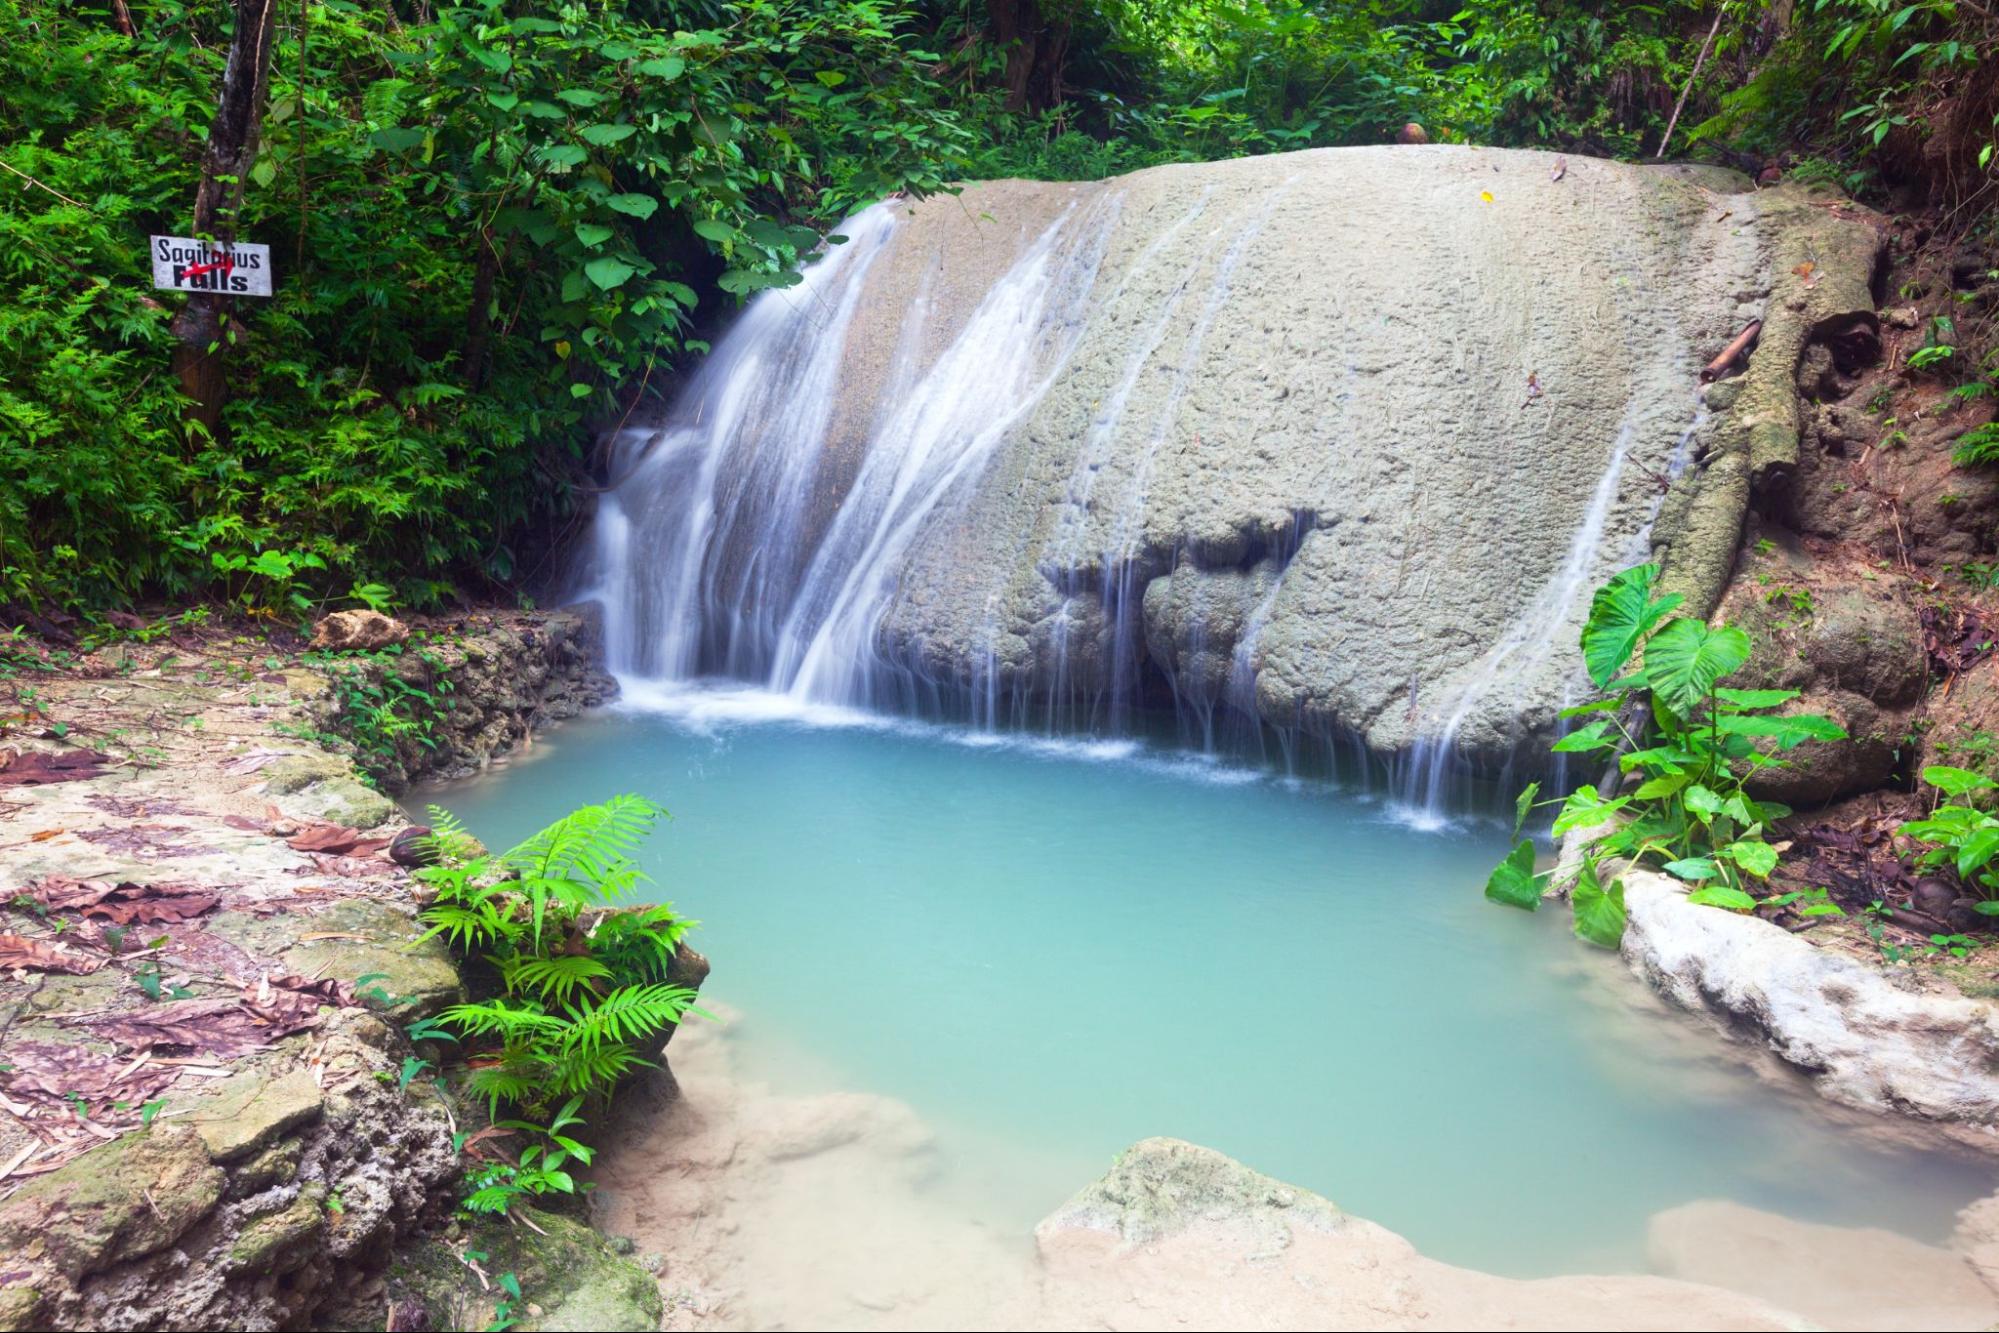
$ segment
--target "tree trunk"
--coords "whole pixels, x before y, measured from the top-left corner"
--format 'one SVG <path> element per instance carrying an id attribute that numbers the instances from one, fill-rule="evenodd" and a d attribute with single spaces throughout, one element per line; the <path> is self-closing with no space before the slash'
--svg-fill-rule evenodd
<path id="1" fill-rule="evenodd" d="M 204 151 L 193 219 L 193 235 L 198 239 L 233 241 L 245 183 L 255 160 L 267 93 L 277 0 L 233 0 L 235 19 L 215 118 Z M 191 403 L 187 418 L 214 434 L 226 391 L 222 341 L 226 296 L 212 292 L 192 292 L 170 328 L 177 341 L 172 365 Z"/>
<path id="2" fill-rule="evenodd" d="M 1044 111 L 1064 101 L 1062 76 L 1071 27 L 1069 18 L 1045 16 L 1041 4 L 1059 4 L 1061 0 L 987 0 L 992 38 L 1006 50 L 1007 109 L 1014 111 Z"/>

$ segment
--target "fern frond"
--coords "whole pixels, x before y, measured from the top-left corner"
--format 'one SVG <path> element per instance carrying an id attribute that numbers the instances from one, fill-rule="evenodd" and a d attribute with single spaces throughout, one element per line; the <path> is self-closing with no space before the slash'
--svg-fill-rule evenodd
<path id="1" fill-rule="evenodd" d="M 572 1022 L 557 1039 L 561 1051 L 590 1051 L 636 1042 L 678 1022 L 695 998 L 693 989 L 665 984 L 623 986 L 574 1010 Z"/>
<path id="2" fill-rule="evenodd" d="M 463 1034 L 473 1036 L 498 1035 L 509 1045 L 539 1037 L 555 1038 L 568 1026 L 563 1019 L 527 1006 L 513 1007 L 498 999 L 489 1002 L 463 1003 L 447 1007 L 439 1015 L 440 1020 L 457 1026 Z"/>
<path id="3" fill-rule="evenodd" d="M 555 880 L 573 878 L 595 886 L 617 871 L 666 812 L 651 800 L 632 794 L 621 794 L 599 805 L 581 807 L 539 832 L 505 854 L 502 859 L 522 872 L 523 876 Z"/>
<path id="4" fill-rule="evenodd" d="M 610 968 L 589 955 L 559 955 L 551 958 L 523 957 L 497 961 L 503 984 L 509 993 L 531 993 L 541 1002 L 568 1006 L 578 992 L 589 992 L 591 981 L 611 976 Z"/>

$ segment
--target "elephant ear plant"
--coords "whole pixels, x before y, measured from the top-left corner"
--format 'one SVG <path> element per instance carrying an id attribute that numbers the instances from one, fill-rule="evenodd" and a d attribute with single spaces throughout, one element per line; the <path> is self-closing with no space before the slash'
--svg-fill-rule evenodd
<path id="1" fill-rule="evenodd" d="M 1558 801 L 1553 836 L 1611 825 L 1586 845 L 1569 891 L 1577 936 L 1612 949 L 1622 938 L 1626 918 L 1621 880 L 1605 874 L 1609 862 L 1655 866 L 1689 884 L 1692 902 L 1746 912 L 1757 906 L 1746 887 L 1775 870 L 1780 849 L 1767 838 L 1770 823 L 1790 813 L 1788 807 L 1751 797 L 1744 784 L 1759 769 L 1788 762 L 1779 756 L 1806 741 L 1836 741 L 1846 733 L 1822 715 L 1774 713 L 1799 696 L 1796 690 L 1730 688 L 1719 683 L 1749 661 L 1752 643 L 1742 630 L 1672 615 L 1682 598 L 1653 594 L 1659 570 L 1650 564 L 1623 571 L 1595 593 L 1581 639 L 1585 668 L 1602 697 L 1561 713 L 1563 720 L 1588 719 L 1554 745 L 1555 752 L 1600 758 L 1606 769 L 1604 789 L 1587 783 Z M 1551 875 L 1534 871 L 1535 845 L 1520 835 L 1539 792 L 1535 783 L 1519 795 L 1513 849 L 1492 874 L 1484 892 L 1497 903 L 1533 910 L 1539 905 Z"/>
<path id="2" fill-rule="evenodd" d="M 1938 801 L 1928 818 L 1901 824 L 1899 832 L 1927 846 L 1917 863 L 1927 869 L 1952 871 L 1977 896 L 1971 908 L 1987 918 L 1999 916 L 1999 818 L 1972 803 L 1978 799 L 1990 801 L 1999 783 L 1979 772 L 1951 766 L 1935 765 L 1922 769 L 1923 782 L 1939 792 Z"/>

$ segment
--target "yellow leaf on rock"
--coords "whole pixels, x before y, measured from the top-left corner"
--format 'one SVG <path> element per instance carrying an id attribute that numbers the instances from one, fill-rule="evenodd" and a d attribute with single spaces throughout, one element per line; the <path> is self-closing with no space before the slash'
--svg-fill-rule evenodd
<path id="1" fill-rule="evenodd" d="M 1482 191 L 1480 197 L 1483 202 L 1488 203 L 1494 202 L 1494 195 L 1489 191 Z"/>

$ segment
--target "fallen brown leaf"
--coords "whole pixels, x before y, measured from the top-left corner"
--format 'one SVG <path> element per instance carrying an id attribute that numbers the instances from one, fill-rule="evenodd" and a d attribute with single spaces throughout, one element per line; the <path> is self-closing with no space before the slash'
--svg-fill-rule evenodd
<path id="1" fill-rule="evenodd" d="M 108 962 L 108 958 L 84 953 L 47 941 L 32 939 L 16 934 L 0 934 L 0 968 L 25 968 L 76 975 L 85 975 L 96 972 Z"/>
<path id="2" fill-rule="evenodd" d="M 95 880 L 47 880 L 31 891 L 35 898 L 52 910 L 78 911 L 85 917 L 105 920 L 118 925 L 178 923 L 194 919 L 220 905 L 219 892 L 188 884 L 141 884 Z"/>
<path id="3" fill-rule="evenodd" d="M 379 850 L 389 844 L 390 838 L 372 838 L 355 829 L 333 824 L 317 824 L 287 840 L 287 845 L 296 850 L 341 855 L 361 855 Z"/>
<path id="4" fill-rule="evenodd" d="M 53 752 L 0 750 L 0 786 L 17 785 L 41 785 L 92 778 L 107 759 L 105 755 L 91 750 L 68 750 Z"/>

